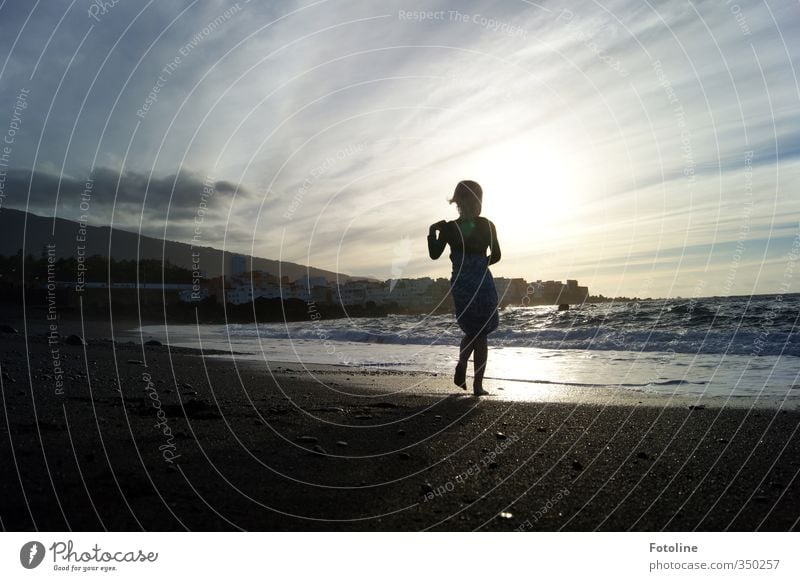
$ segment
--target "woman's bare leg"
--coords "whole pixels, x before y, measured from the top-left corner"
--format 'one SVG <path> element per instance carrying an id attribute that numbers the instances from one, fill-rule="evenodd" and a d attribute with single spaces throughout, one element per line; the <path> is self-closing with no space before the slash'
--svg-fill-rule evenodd
<path id="1" fill-rule="evenodd" d="M 485 370 L 488 358 L 488 341 L 486 335 L 482 335 L 475 338 L 472 343 L 474 351 L 474 391 L 475 395 L 479 395 L 488 393 L 483 390 L 482 383 Z"/>
<path id="2" fill-rule="evenodd" d="M 474 347 L 473 337 L 466 336 L 462 339 L 460 348 L 459 361 L 456 367 L 454 379 L 454 383 L 465 390 L 467 389 L 466 382 L 466 371 L 469 358 L 473 351 Z"/>

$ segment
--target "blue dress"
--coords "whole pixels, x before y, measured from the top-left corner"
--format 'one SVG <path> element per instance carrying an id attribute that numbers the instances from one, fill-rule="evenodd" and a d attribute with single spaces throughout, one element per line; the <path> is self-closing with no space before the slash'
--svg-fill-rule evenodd
<path id="1" fill-rule="evenodd" d="M 471 336 L 487 335 L 497 329 L 499 324 L 497 292 L 489 266 L 489 257 L 484 255 L 458 252 L 453 252 L 450 257 L 452 262 L 451 292 L 454 302 L 457 321 L 459 326 L 466 335 Z"/>

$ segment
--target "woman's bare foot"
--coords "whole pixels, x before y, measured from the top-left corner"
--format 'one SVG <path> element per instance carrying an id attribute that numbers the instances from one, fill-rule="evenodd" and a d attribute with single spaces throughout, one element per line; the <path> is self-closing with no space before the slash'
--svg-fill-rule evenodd
<path id="1" fill-rule="evenodd" d="M 454 384 L 464 390 L 467 390 L 466 377 L 467 364 L 460 362 L 456 365 L 454 379 Z"/>
<path id="2" fill-rule="evenodd" d="M 490 393 L 482 388 L 482 386 L 480 386 L 476 385 L 475 387 L 474 385 L 474 396 L 485 396 L 490 395 Z"/>

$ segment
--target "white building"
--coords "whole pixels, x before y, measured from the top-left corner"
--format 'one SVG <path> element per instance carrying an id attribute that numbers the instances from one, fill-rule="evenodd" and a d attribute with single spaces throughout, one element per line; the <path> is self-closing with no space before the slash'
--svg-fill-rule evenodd
<path id="1" fill-rule="evenodd" d="M 395 280 L 394 288 L 387 295 L 386 300 L 389 302 L 395 302 L 401 305 L 416 305 L 428 302 L 429 295 L 429 291 L 433 283 L 432 279 L 427 277 L 416 279 L 403 279 Z"/>

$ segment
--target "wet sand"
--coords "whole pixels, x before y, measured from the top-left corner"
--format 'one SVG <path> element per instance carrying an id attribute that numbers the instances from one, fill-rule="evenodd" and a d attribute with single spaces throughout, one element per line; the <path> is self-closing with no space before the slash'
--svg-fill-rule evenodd
<path id="1" fill-rule="evenodd" d="M 79 323 L 63 323 L 61 341 L 51 346 L 40 325 L 28 335 L 0 333 L 3 411 L 0 457 L 4 468 L 0 486 L 0 514 L 3 530 L 562 530 L 581 531 L 604 530 L 797 530 L 800 517 L 800 413 L 773 407 L 695 405 L 679 400 L 610 393 L 593 398 L 558 399 L 555 387 L 539 401 L 515 402 L 498 397 L 476 399 L 455 388 L 447 377 L 315 367 L 310 373 L 297 365 L 239 362 L 183 349 L 111 341 L 103 325 L 85 327 L 88 346 L 63 344 L 66 334 L 81 330 Z M 58 350 L 64 393 L 58 389 L 52 349 Z"/>

